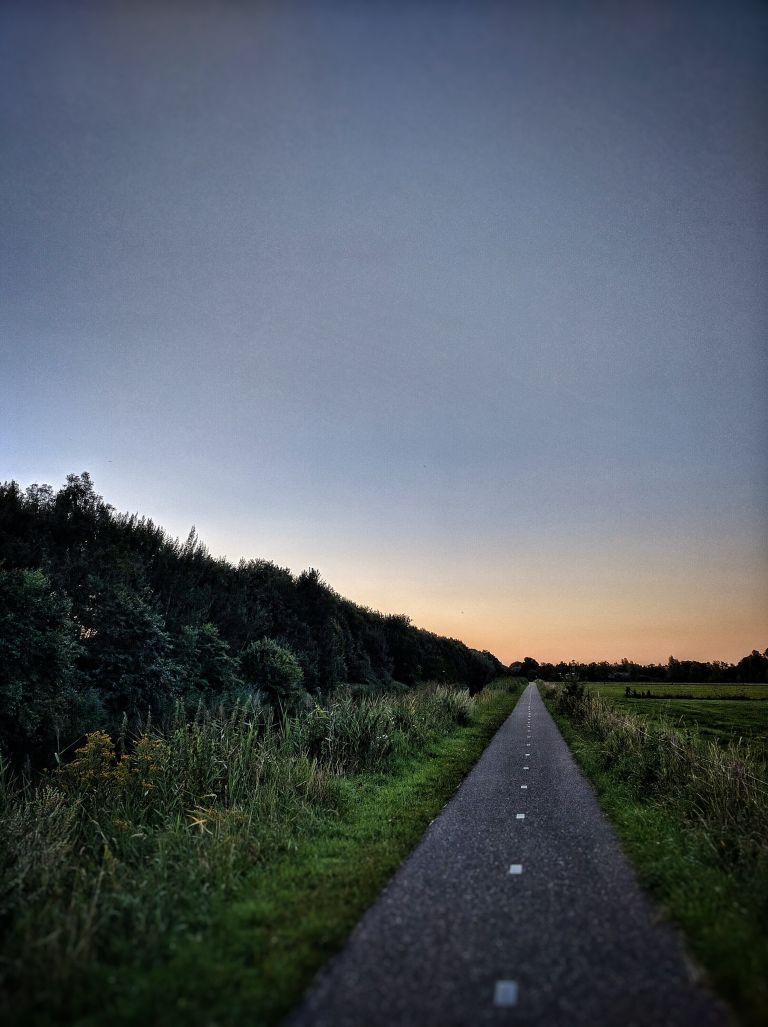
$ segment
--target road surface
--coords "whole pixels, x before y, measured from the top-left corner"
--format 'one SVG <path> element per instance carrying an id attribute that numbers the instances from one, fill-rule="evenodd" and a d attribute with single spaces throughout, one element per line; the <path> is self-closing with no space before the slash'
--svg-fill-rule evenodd
<path id="1" fill-rule="evenodd" d="M 695 973 L 678 934 L 660 918 L 641 890 L 618 841 L 534 685 L 528 685 L 516 707 L 456 793 L 350 937 L 344 950 L 325 968 L 287 1023 L 290 1027 L 468 1027 L 509 1024 L 542 1027 L 707 1027 L 729 1023 L 728 1011 L 693 979 Z"/>

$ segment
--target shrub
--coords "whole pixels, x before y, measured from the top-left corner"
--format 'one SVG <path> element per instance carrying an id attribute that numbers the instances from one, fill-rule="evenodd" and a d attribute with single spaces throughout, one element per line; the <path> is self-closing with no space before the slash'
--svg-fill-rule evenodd
<path id="1" fill-rule="evenodd" d="M 562 714 L 574 716 L 585 702 L 585 685 L 573 677 L 557 690 L 556 697 L 557 709 Z"/>
<path id="2" fill-rule="evenodd" d="M 247 646 L 240 655 L 241 672 L 245 682 L 254 688 L 265 692 L 271 702 L 282 710 L 294 708 L 302 702 L 306 695 L 303 685 L 303 672 L 296 657 L 290 648 L 272 639 L 265 638 Z"/>

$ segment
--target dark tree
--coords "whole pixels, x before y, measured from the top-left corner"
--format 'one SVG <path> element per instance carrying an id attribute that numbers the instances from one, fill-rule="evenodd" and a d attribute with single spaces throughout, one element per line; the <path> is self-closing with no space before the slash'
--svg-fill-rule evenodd
<path id="1" fill-rule="evenodd" d="M 38 570 L 0 571 L 0 736 L 10 754 L 17 758 L 37 749 L 53 747 L 54 741 L 78 713 L 83 714 L 94 702 L 78 688 L 75 662 L 81 651 L 77 641 L 77 629 L 71 618 L 71 605 L 68 599 L 54 592 L 44 574 Z"/>
<path id="2" fill-rule="evenodd" d="M 250 686 L 262 688 L 277 701 L 292 700 L 308 691 L 322 695 L 347 682 L 369 691 L 413 685 L 422 679 L 463 683 L 475 692 L 503 670 L 498 659 L 415 627 L 406 616 L 386 616 L 343 599 L 312 568 L 296 576 L 266 560 L 241 561 L 236 567 L 211 555 L 192 529 L 184 542 L 169 537 L 157 524 L 136 514 L 119 514 L 97 494 L 88 474 L 70 475 L 59 492 L 43 484 L 22 491 L 14 481 L 0 485 L 0 567 L 7 573 L 42 572 L 51 621 L 43 631 L 17 630 L 21 609 L 35 606 L 28 593 L 23 602 L 16 593 L 2 628 L 7 667 L 5 681 L 6 709 L 14 711 L 0 728 L 8 747 L 12 721 L 30 718 L 20 737 L 30 738 L 36 722 L 44 734 L 53 722 L 52 683 L 57 680 L 56 707 L 82 711 L 69 719 L 75 731 L 91 726 L 80 701 L 97 694 L 106 708 L 102 726 L 113 727 L 125 711 L 134 717 L 170 707 L 176 701 L 213 703 L 238 691 L 248 673 Z M 29 640 L 23 663 L 19 649 L 13 657 L 14 633 Z M 37 696 L 23 712 L 18 695 Z M 52 647 L 59 652 L 59 662 L 48 658 Z M 66 695 L 78 695 L 80 704 L 61 698 Z"/>

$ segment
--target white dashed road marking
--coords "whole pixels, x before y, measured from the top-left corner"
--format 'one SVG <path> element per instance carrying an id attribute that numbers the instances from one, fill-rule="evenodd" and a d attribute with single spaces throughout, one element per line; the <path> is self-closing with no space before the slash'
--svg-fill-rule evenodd
<path id="1" fill-rule="evenodd" d="M 523 820 L 521 819 L 525 819 L 525 814 L 523 813 L 520 813 L 516 814 L 516 819 Z"/>
<path id="2" fill-rule="evenodd" d="M 511 864 L 509 870 L 509 875 L 518 875 L 522 874 L 522 865 L 518 864 Z"/>

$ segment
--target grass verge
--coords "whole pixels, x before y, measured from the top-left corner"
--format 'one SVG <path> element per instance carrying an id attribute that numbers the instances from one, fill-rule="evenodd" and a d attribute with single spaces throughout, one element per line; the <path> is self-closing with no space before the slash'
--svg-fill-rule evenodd
<path id="1" fill-rule="evenodd" d="M 692 761 L 690 777 L 679 764 L 674 782 L 653 771 L 655 739 L 649 734 L 646 753 L 637 758 L 632 737 L 622 737 L 620 720 L 599 727 L 600 718 L 590 717 L 556 703 L 551 693 L 546 702 L 582 770 L 595 785 L 601 806 L 615 826 L 642 882 L 669 917 L 682 928 L 691 950 L 715 988 L 729 1001 L 743 1023 L 755 1027 L 768 1023 L 768 939 L 765 928 L 768 911 L 768 856 L 764 834 L 751 830 L 762 817 L 753 805 L 764 801 L 752 794 L 747 800 L 754 808 L 745 811 L 743 798 L 727 816 L 725 804 L 719 801 L 704 805 L 698 801 L 700 784 Z M 664 741 L 672 740 L 671 727 L 649 724 L 648 732 L 664 731 Z M 738 765 L 737 746 L 728 751 Z M 697 747 L 688 734 L 683 741 L 688 746 Z M 733 793 L 738 792 L 738 781 L 733 781 Z"/>
<path id="2" fill-rule="evenodd" d="M 278 1022 L 299 999 L 315 972 L 343 943 L 347 935 L 461 781 L 517 701 L 520 686 L 509 682 L 486 690 L 474 699 L 467 725 L 450 727 L 440 738 L 431 738 L 419 752 L 392 758 L 384 768 L 336 775 L 333 802 L 315 806 L 311 822 L 303 821 L 291 836 L 284 834 L 281 845 L 255 861 L 236 889 L 217 901 L 193 923 L 177 924 L 160 959 L 141 960 L 141 936 L 111 937 L 106 953 L 95 952 L 89 970 L 60 1001 L 32 1002 L 15 1021 L 37 1025 L 61 1023 L 95 1026 L 103 1023 L 105 1008 L 114 1027 L 142 1024 L 192 1025 L 271 1024 Z M 204 905 L 207 897 L 201 887 L 200 900 Z"/>

